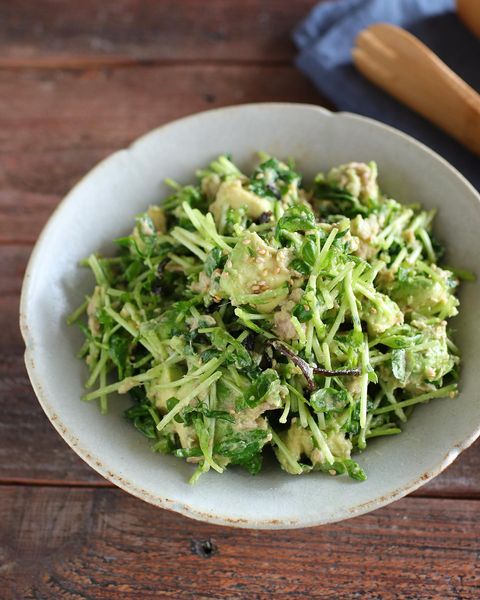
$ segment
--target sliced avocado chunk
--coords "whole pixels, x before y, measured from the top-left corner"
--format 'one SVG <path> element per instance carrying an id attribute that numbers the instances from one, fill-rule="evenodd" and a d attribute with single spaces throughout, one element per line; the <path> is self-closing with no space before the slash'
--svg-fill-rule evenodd
<path id="1" fill-rule="evenodd" d="M 209 207 L 209 211 L 212 213 L 217 224 L 220 222 L 223 211 L 229 208 L 237 209 L 243 207 L 246 211 L 246 215 L 252 219 L 258 218 L 261 214 L 272 210 L 272 201 L 266 198 L 262 198 L 250 191 L 244 188 L 240 179 L 230 179 L 222 182 L 218 189 L 215 200 Z"/>
<path id="2" fill-rule="evenodd" d="M 266 244 L 256 233 L 246 232 L 234 248 L 220 278 L 220 289 L 224 297 L 229 298 L 234 306 L 246 304 L 253 305 L 261 314 L 270 312 L 289 295 L 288 283 L 291 277 L 291 272 L 288 267 L 291 258 L 289 249 L 276 249 Z"/>
<path id="3" fill-rule="evenodd" d="M 325 465 L 325 459 L 320 449 L 314 443 L 311 431 L 302 427 L 297 419 L 293 418 L 290 426 L 288 430 L 279 434 L 289 453 L 294 460 L 301 463 L 306 459 L 310 461 L 314 470 L 323 469 Z M 327 433 L 327 443 L 329 447 L 335 455 L 335 460 L 340 460 L 349 459 L 352 447 L 351 441 L 345 438 L 345 432 L 340 432 L 331 431 Z M 275 454 L 281 465 L 284 470 L 290 473 L 295 474 L 290 464 L 286 459 L 284 453 L 280 452 L 277 447 L 274 447 Z"/>
<path id="4" fill-rule="evenodd" d="M 361 317 L 367 324 L 370 335 L 378 335 L 397 325 L 403 324 L 404 316 L 398 305 L 386 295 L 376 292 L 373 299 L 368 300 L 362 304 Z"/>
<path id="5" fill-rule="evenodd" d="M 456 283 L 450 272 L 431 264 L 430 269 L 436 274 L 434 278 L 422 273 L 404 269 L 392 284 L 389 290 L 389 294 L 400 306 L 404 312 L 414 311 L 425 316 L 439 315 L 443 318 L 454 316 L 457 312 L 458 300 L 453 293 Z"/>
<path id="6" fill-rule="evenodd" d="M 416 344 L 404 349 L 397 349 L 392 351 L 392 368 L 391 372 L 394 378 L 391 384 L 393 388 L 399 387 L 404 388 L 410 392 L 416 393 L 432 389 L 432 384 L 443 377 L 453 369 L 456 359 L 450 354 L 447 343 L 446 321 L 441 321 L 431 324 L 425 321 L 414 321 L 414 325 L 418 327 L 421 337 Z M 389 373 L 385 366 L 383 374 L 384 379 L 388 379 Z M 415 350 L 417 345 L 419 349 Z"/>

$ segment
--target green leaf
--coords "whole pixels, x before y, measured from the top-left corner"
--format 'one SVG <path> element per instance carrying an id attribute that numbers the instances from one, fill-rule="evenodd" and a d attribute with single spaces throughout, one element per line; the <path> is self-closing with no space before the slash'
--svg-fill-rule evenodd
<path id="1" fill-rule="evenodd" d="M 293 311 L 293 315 L 302 323 L 306 322 L 312 319 L 313 315 L 312 309 L 303 303 L 299 303 L 294 307 Z"/>
<path id="2" fill-rule="evenodd" d="M 125 270 L 124 276 L 128 282 L 132 282 L 140 273 L 143 267 L 143 262 L 142 262 L 138 260 L 133 260 Z"/>
<path id="3" fill-rule="evenodd" d="M 244 394 L 243 404 L 251 408 L 256 407 L 267 399 L 270 395 L 279 393 L 279 389 L 280 382 L 279 377 L 276 371 L 272 369 L 267 369 L 257 378 Z"/>
<path id="4" fill-rule="evenodd" d="M 347 473 L 350 478 L 360 481 L 365 481 L 367 478 L 366 474 L 363 470 L 358 463 L 351 459 L 346 459 L 334 462 L 334 467 L 337 473 Z"/>
<path id="5" fill-rule="evenodd" d="M 318 208 L 322 216 L 327 216 L 331 214 L 342 215 L 348 217 L 353 217 L 359 214 L 365 214 L 369 212 L 367 208 L 360 203 L 357 198 L 353 197 L 349 192 L 326 183 L 322 178 L 315 182 L 314 193 L 319 205 Z"/>
<path id="6" fill-rule="evenodd" d="M 167 399 L 166 404 L 167 412 L 170 412 L 178 404 L 180 400 L 175 397 L 171 397 Z M 178 423 L 184 423 L 184 418 L 183 414 L 183 410 L 182 413 L 175 415 L 174 420 Z"/>
<path id="7" fill-rule="evenodd" d="M 304 241 L 301 250 L 301 255 L 304 261 L 311 266 L 315 264 L 317 253 L 317 247 L 315 243 L 312 239 L 308 238 Z"/>
<path id="8" fill-rule="evenodd" d="M 145 403 L 139 405 L 135 405 L 125 410 L 124 413 L 125 418 L 129 420 L 133 423 L 134 427 L 149 439 L 157 439 L 157 435 L 156 422 L 152 414 L 156 412 L 155 408 L 149 404 Z"/>
<path id="9" fill-rule="evenodd" d="M 261 453 L 259 453 L 254 455 L 248 460 L 243 461 L 239 464 L 244 468 L 252 475 L 256 475 L 261 470 L 263 462 L 263 457 Z"/>
<path id="10" fill-rule="evenodd" d="M 124 237 L 115 239 L 114 242 L 116 244 L 121 248 L 130 248 L 131 242 L 131 238 L 130 236 L 126 236 Z"/>
<path id="11" fill-rule="evenodd" d="M 396 276 L 397 281 L 401 282 L 402 283 L 410 283 L 414 278 L 415 274 L 414 270 L 408 267 L 402 267 L 400 266 L 397 271 Z"/>
<path id="12" fill-rule="evenodd" d="M 157 332 L 161 339 L 167 340 L 177 335 L 187 333 L 187 328 L 185 324 L 185 319 L 189 312 L 192 306 L 200 305 L 200 297 L 196 296 L 189 300 L 183 300 L 173 303 L 161 316 L 156 319 L 142 323 L 142 329 L 146 329 L 151 328 Z"/>
<path id="13" fill-rule="evenodd" d="M 128 338 L 120 334 L 113 334 L 110 338 L 108 351 L 111 359 L 118 369 L 118 376 L 120 380 L 124 377 L 129 351 L 129 347 L 130 343 Z"/>
<path id="14" fill-rule="evenodd" d="M 246 211 L 244 207 L 240 207 L 238 208 L 230 208 L 227 210 L 226 221 L 227 229 L 229 232 L 233 232 L 233 226 L 236 225 L 242 226 L 242 224 L 245 225 L 246 215 Z"/>
<path id="15" fill-rule="evenodd" d="M 218 410 L 211 410 L 205 403 L 201 402 L 193 407 L 187 406 L 181 413 L 183 420 L 186 425 L 191 425 L 194 421 L 200 417 L 204 417 L 222 420 L 231 423 L 235 423 L 235 416 L 226 411 Z M 167 407 L 168 409 L 168 402 Z"/>
<path id="16" fill-rule="evenodd" d="M 165 454 L 173 454 L 176 448 L 174 439 L 171 434 L 159 434 L 157 431 L 157 435 L 160 439 L 157 440 L 153 446 L 153 450 L 160 453 Z"/>
<path id="17" fill-rule="evenodd" d="M 302 204 L 296 204 L 285 211 L 285 212 L 279 220 L 276 227 L 275 236 L 278 241 L 281 237 L 282 231 L 292 232 L 305 231 L 313 229 L 316 227 L 315 217 L 310 208 Z"/>
<path id="18" fill-rule="evenodd" d="M 347 419 L 341 428 L 341 430 L 347 432 L 352 436 L 357 435 L 360 431 L 360 404 L 358 403 L 351 405 L 347 411 L 349 414 Z"/>
<path id="19" fill-rule="evenodd" d="M 344 474 L 348 474 L 350 478 L 360 481 L 363 481 L 367 479 L 367 477 L 363 469 L 359 465 L 358 463 L 351 459 L 336 459 L 332 465 L 328 465 L 322 468 L 323 471 L 328 471 L 333 470 L 339 475 Z"/>
<path id="20" fill-rule="evenodd" d="M 213 358 L 217 358 L 221 355 L 221 351 L 215 348 L 208 348 L 200 354 L 200 358 L 202 362 L 202 363 L 206 363 L 212 359 Z"/>
<path id="21" fill-rule="evenodd" d="M 95 337 L 88 327 L 82 322 L 77 320 L 76 324 L 78 327 L 82 332 L 86 339 L 91 342 L 95 339 Z"/>
<path id="22" fill-rule="evenodd" d="M 110 315 L 106 312 L 104 308 L 99 309 L 101 310 L 97 310 L 97 318 L 99 323 L 106 329 L 111 329 L 115 324 L 115 322 Z"/>
<path id="23" fill-rule="evenodd" d="M 156 229 L 154 224 L 150 216 L 146 213 L 136 216 L 137 229 L 141 240 L 148 246 L 154 245 L 156 238 Z"/>
<path id="24" fill-rule="evenodd" d="M 392 357 L 391 361 L 392 367 L 392 372 L 395 378 L 401 382 L 405 382 L 407 375 L 407 363 L 406 350 L 403 348 L 400 348 L 392 350 Z"/>
<path id="25" fill-rule="evenodd" d="M 224 351 L 228 349 L 230 352 L 230 357 L 237 368 L 241 369 L 250 367 L 252 363 L 252 359 L 247 349 L 224 329 L 218 327 L 209 332 L 208 331 L 212 344 L 218 349 Z"/>
<path id="26" fill-rule="evenodd" d="M 222 440 L 214 446 L 214 454 L 230 458 L 232 464 L 237 464 L 242 466 L 252 473 L 256 473 L 260 470 L 262 458 L 260 454 L 268 435 L 268 431 L 261 429 L 236 432 Z"/>
<path id="27" fill-rule="evenodd" d="M 194 447 L 192 448 L 180 448 L 176 449 L 173 453 L 175 457 L 183 458 L 198 457 L 204 455 L 199 447 Z"/>
<path id="28" fill-rule="evenodd" d="M 305 262 L 300 259 L 296 259 L 292 260 L 289 265 L 289 269 L 294 270 L 302 274 L 303 275 L 307 276 L 310 274 L 311 270 L 310 266 Z"/>
<path id="29" fill-rule="evenodd" d="M 168 412 L 169 412 L 179 403 L 179 399 L 175 397 L 171 397 L 167 399 L 166 406 Z"/>
<path id="30" fill-rule="evenodd" d="M 343 462 L 346 468 L 348 475 L 352 478 L 356 480 L 363 481 L 367 479 L 366 473 L 364 471 L 359 465 L 359 464 L 351 459 L 345 459 Z"/>
<path id="31" fill-rule="evenodd" d="M 300 176 L 289 166 L 275 158 L 270 158 L 259 165 L 252 175 L 251 182 L 249 186 L 250 190 L 259 196 L 272 199 L 280 199 L 288 190 L 290 185 L 294 182 L 300 183 Z"/>
<path id="32" fill-rule="evenodd" d="M 348 394 L 345 390 L 337 389 L 330 387 L 322 388 L 316 391 L 310 396 L 309 403 L 316 412 L 342 412 L 349 404 L 349 399 Z"/>
<path id="33" fill-rule="evenodd" d="M 213 274 L 214 270 L 220 267 L 222 261 L 223 255 L 222 251 L 219 247 L 215 247 L 208 253 L 207 258 L 204 265 L 204 271 L 209 277 Z"/>

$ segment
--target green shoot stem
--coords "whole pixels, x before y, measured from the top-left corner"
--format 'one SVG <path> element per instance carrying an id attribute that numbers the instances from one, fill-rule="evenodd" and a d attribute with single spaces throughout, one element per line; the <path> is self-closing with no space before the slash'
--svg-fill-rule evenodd
<path id="1" fill-rule="evenodd" d="M 89 300 L 87 298 L 82 304 L 67 317 L 67 323 L 68 325 L 72 325 L 74 323 L 83 315 L 87 308 Z"/>
<path id="2" fill-rule="evenodd" d="M 457 384 L 452 384 L 430 392 L 402 401 L 398 402 L 389 406 L 379 408 L 374 411 L 374 415 L 384 414 L 393 411 L 397 409 L 415 405 L 421 403 L 426 402 L 432 399 L 445 397 L 457 391 Z"/>
<path id="3" fill-rule="evenodd" d="M 207 390 L 211 384 L 215 382 L 222 377 L 222 373 L 218 370 L 200 384 L 191 392 L 176 404 L 172 410 L 164 416 L 158 425 L 156 430 L 160 431 L 163 430 L 168 423 L 178 414 L 195 398 L 199 396 Z"/>
<path id="4" fill-rule="evenodd" d="M 329 465 L 333 464 L 334 458 L 328 446 L 327 442 L 323 433 L 319 428 L 316 422 L 313 418 L 309 411 L 307 411 L 307 419 L 308 425 L 312 433 L 313 437 L 317 443 L 319 448 L 322 453 L 325 460 Z"/>
<path id="5" fill-rule="evenodd" d="M 275 444 L 290 466 L 294 474 L 299 474 L 303 473 L 303 470 L 299 463 L 293 457 L 287 447 L 282 441 L 276 432 L 271 428 L 270 431 L 272 438 L 272 442 Z"/>

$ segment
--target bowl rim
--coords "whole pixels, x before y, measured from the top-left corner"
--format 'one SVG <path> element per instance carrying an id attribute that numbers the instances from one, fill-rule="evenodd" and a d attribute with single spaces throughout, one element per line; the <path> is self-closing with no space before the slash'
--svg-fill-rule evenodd
<path id="1" fill-rule="evenodd" d="M 92 468 L 109 482 L 134 496 L 155 506 L 176 512 L 191 518 L 217 525 L 256 529 L 286 529 L 312 527 L 341 521 L 373 511 L 401 498 L 414 491 L 435 477 L 448 467 L 452 462 L 480 436 L 480 422 L 471 434 L 457 443 L 437 462 L 433 468 L 387 494 L 353 506 L 331 518 L 322 518 L 305 521 L 300 520 L 288 521 L 275 519 L 259 520 L 244 518 L 234 518 L 202 511 L 186 503 L 182 503 L 155 495 L 139 487 L 106 467 L 99 456 L 83 447 L 77 439 L 62 422 L 61 417 L 51 405 L 43 390 L 42 382 L 35 365 L 35 350 L 30 331 L 28 318 L 31 275 L 44 241 L 53 229 L 57 226 L 62 210 L 78 187 L 104 165 L 120 152 L 128 152 L 147 138 L 167 129 L 207 115 L 233 112 L 247 108 L 255 108 L 265 110 L 272 108 L 280 108 L 308 110 L 326 117 L 345 116 L 352 119 L 367 123 L 396 137 L 418 148 L 438 162 L 464 185 L 473 194 L 480 206 L 480 195 L 470 182 L 454 167 L 445 159 L 423 143 L 395 128 L 374 119 L 346 111 L 333 112 L 323 107 L 306 103 L 278 102 L 260 102 L 226 106 L 195 113 L 168 122 L 141 135 L 125 148 L 116 151 L 108 155 L 81 177 L 59 203 L 49 217 L 36 241 L 28 261 L 21 289 L 19 319 L 20 329 L 25 345 L 24 359 L 28 376 L 36 396 L 44 412 L 55 429 L 74 452 Z"/>

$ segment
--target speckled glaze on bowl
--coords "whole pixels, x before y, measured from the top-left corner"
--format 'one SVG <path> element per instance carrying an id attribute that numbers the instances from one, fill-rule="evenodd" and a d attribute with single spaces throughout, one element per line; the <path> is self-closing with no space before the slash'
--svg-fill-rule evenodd
<path id="1" fill-rule="evenodd" d="M 334 114 L 314 106 L 276 103 L 237 106 L 202 113 L 169 124 L 144 135 L 129 148 L 111 155 L 83 178 L 60 204 L 42 233 L 30 259 L 22 290 L 20 322 L 26 346 L 25 363 L 39 402 L 56 429 L 77 454 L 108 480 L 143 500 L 211 523 L 254 528 L 295 528 L 338 521 L 376 509 L 412 491 L 442 471 L 480 434 L 480 389 L 480 321 L 477 317 L 479 283 L 464 284 L 461 291 L 461 315 L 454 321 L 457 341 L 463 353 L 461 392 L 457 400 L 443 399 L 418 407 L 402 435 L 373 441 L 358 459 L 369 475 L 365 483 L 313 473 L 302 477 L 291 476 L 272 465 L 255 477 L 234 469 L 220 476 L 210 471 L 194 487 L 186 483 L 193 467 L 178 459 L 153 453 L 147 441 L 120 416 L 129 400 L 120 396 L 112 401 L 109 415 L 101 416 L 95 403 L 80 402 L 86 375 L 84 364 L 74 357 L 82 340 L 79 331 L 66 325 L 65 318 L 93 285 L 90 273 L 78 267 L 78 261 L 93 251 L 112 249 L 111 240 L 130 230 L 133 216 L 165 195 L 164 177 L 186 183 L 192 180 L 195 170 L 223 152 L 231 152 L 241 167 L 248 168 L 258 150 L 296 159 L 299 171 L 311 177 L 319 170 L 351 160 L 378 161 L 381 187 L 402 202 L 421 202 L 427 207 L 439 207 L 436 235 L 448 245 L 448 262 L 477 272 L 480 253 L 480 198 L 469 183 L 442 158 L 408 136 L 374 121 L 351 114 Z"/>

